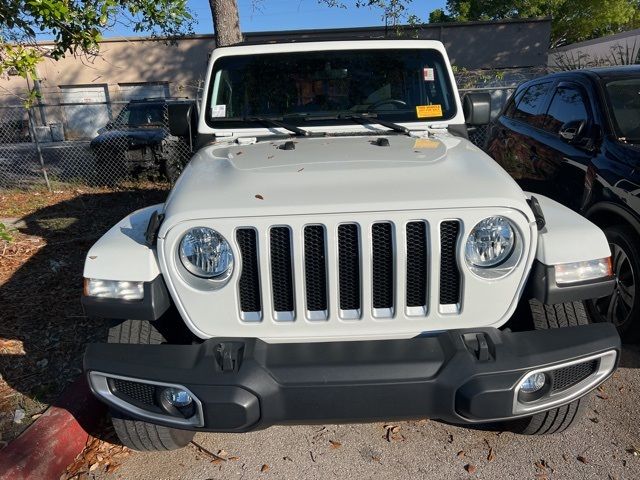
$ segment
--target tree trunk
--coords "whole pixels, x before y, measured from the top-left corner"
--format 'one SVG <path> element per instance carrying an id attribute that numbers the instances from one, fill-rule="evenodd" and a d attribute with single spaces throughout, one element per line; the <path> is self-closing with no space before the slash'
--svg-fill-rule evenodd
<path id="1" fill-rule="evenodd" d="M 243 38 L 241 33 L 240 26 L 238 9 L 236 0 L 209 0 L 209 2 L 212 14 L 216 39 L 216 46 L 226 46 L 236 44 L 242 42 Z"/>

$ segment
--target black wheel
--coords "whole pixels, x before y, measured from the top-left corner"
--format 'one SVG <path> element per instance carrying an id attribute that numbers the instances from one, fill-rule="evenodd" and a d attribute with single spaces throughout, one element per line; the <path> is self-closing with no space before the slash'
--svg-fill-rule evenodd
<path id="1" fill-rule="evenodd" d="M 591 396 L 587 395 L 566 405 L 507 423 L 507 428 L 513 432 L 525 435 L 539 435 L 559 433 L 580 421 Z M 529 302 L 533 324 L 536 330 L 570 327 L 589 324 L 589 318 L 582 302 L 570 302 L 559 304 L 547 305 L 535 300 L 530 300 Z"/>
<path id="2" fill-rule="evenodd" d="M 634 231 L 629 227 L 621 225 L 608 227 L 604 231 L 610 245 L 612 256 L 613 270 L 616 276 L 616 286 L 613 293 L 609 296 L 587 302 L 589 313 L 595 322 L 610 322 L 616 326 L 623 341 L 634 342 L 640 340 L 640 299 L 635 290 L 637 282 L 640 277 L 640 240 Z"/>
<path id="3" fill-rule="evenodd" d="M 113 425 L 120 442 L 129 448 L 140 451 L 162 451 L 179 449 L 184 447 L 190 443 L 194 436 L 194 432 L 185 430 L 156 425 L 148 422 L 133 419 L 119 411 L 111 408 L 110 412 Z M 127 320 L 109 329 L 108 343 L 151 344 L 160 344 L 165 343 L 165 338 L 151 322 L 136 320 Z"/>

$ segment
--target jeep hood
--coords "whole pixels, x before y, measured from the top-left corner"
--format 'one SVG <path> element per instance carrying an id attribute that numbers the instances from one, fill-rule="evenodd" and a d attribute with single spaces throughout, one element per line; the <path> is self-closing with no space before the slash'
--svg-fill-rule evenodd
<path id="1" fill-rule="evenodd" d="M 275 215 L 285 215 L 481 207 L 491 206 L 516 208 L 531 216 L 523 191 L 500 166 L 468 140 L 445 133 L 425 138 L 418 138 L 401 135 L 322 137 L 264 141 L 249 145 L 217 144 L 206 146 L 197 152 L 179 179 L 166 202 L 163 231 L 182 221 L 203 218 L 245 217 Z M 388 147 L 377 144 L 379 138 L 388 139 Z M 293 142 L 294 149 L 285 149 L 285 142 Z"/>

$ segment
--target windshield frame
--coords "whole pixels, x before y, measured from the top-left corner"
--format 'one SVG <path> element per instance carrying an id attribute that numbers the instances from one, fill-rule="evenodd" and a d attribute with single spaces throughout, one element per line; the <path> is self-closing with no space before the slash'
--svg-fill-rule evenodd
<path id="1" fill-rule="evenodd" d="M 260 55 L 264 54 L 316 52 L 384 50 L 431 50 L 436 55 L 443 68 L 443 85 L 450 92 L 451 108 L 446 117 L 432 118 L 421 118 L 396 120 L 392 118 L 388 119 L 414 130 L 425 130 L 433 125 L 442 128 L 452 124 L 465 124 L 458 91 L 446 52 L 442 43 L 431 40 L 355 40 L 351 41 L 313 42 L 290 44 L 272 44 L 249 46 L 224 47 L 214 50 L 210 63 L 205 86 L 205 96 L 199 120 L 199 132 L 225 136 L 230 134 L 234 136 L 259 136 L 280 133 L 279 129 L 267 128 L 258 122 L 247 121 L 250 116 L 243 119 L 225 120 L 213 120 L 209 106 L 212 101 L 215 76 L 221 59 L 227 57 Z M 348 132 L 359 132 L 371 130 L 370 126 L 356 124 L 350 120 L 335 114 L 335 118 L 326 118 L 331 115 L 319 115 L 322 119 L 313 119 L 313 115 L 301 115 L 298 119 L 294 113 L 294 125 L 310 131 L 325 131 L 329 133 Z M 287 123 L 292 123 L 289 116 L 285 114 L 284 119 Z M 371 125 L 376 125 L 375 117 L 372 117 Z M 282 116 L 273 115 L 281 121 Z M 333 113 L 345 114 L 345 111 Z M 385 119 L 386 115 L 381 115 L 381 119 Z"/>
<path id="2" fill-rule="evenodd" d="M 617 140 L 636 144 L 640 142 L 640 138 L 632 138 L 626 137 L 620 128 L 612 102 L 608 86 L 613 83 L 628 80 L 634 80 L 638 81 L 640 87 L 640 77 L 636 74 L 620 74 L 618 75 L 608 75 L 605 77 L 601 77 L 601 87 L 604 94 L 606 109 L 606 114 L 609 120 L 610 127 L 613 134 Z"/>

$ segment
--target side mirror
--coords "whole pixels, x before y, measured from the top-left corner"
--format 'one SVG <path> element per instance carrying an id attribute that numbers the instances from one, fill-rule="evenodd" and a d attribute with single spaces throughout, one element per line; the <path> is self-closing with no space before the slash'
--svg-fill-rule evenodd
<path id="1" fill-rule="evenodd" d="M 560 137 L 568 143 L 574 143 L 580 140 L 582 137 L 586 123 L 584 120 L 572 120 L 562 125 L 559 131 Z"/>
<path id="2" fill-rule="evenodd" d="M 195 123 L 196 119 L 195 113 L 196 109 L 194 103 L 185 103 L 168 104 L 168 125 L 170 134 L 176 136 L 186 136 L 191 137 L 193 132 L 195 132 Z"/>
<path id="3" fill-rule="evenodd" d="M 489 93 L 467 93 L 463 99 L 463 111 L 467 125 L 476 126 L 486 125 L 489 124 L 491 116 L 491 97 Z"/>

